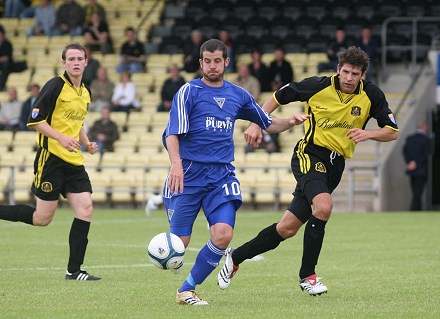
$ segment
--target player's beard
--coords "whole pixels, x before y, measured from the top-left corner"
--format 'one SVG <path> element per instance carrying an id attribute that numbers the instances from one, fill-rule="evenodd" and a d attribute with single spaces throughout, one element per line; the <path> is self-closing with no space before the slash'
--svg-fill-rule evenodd
<path id="1" fill-rule="evenodd" d="M 224 75 L 224 73 L 219 74 L 214 76 L 215 75 L 211 76 L 210 77 L 207 73 L 203 73 L 203 77 L 207 80 L 211 82 L 216 83 L 223 81 Z"/>

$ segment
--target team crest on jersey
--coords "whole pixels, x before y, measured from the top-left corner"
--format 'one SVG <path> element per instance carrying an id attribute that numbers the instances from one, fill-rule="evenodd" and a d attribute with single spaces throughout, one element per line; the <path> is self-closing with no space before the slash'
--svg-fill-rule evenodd
<path id="1" fill-rule="evenodd" d="M 170 209 L 167 210 L 168 220 L 171 220 L 174 214 L 174 210 Z"/>
<path id="2" fill-rule="evenodd" d="M 37 108 L 33 108 L 31 113 L 31 117 L 34 119 L 38 116 L 39 112 L 39 109 Z"/>
<path id="3" fill-rule="evenodd" d="M 225 98 L 222 98 L 214 97 L 214 99 L 218 106 L 221 108 L 223 107 L 225 100 Z"/>
<path id="4" fill-rule="evenodd" d="M 52 191 L 53 189 L 52 184 L 49 182 L 43 182 L 41 185 L 41 190 L 44 192 L 48 193 Z"/>
<path id="5" fill-rule="evenodd" d="M 322 173 L 326 173 L 326 169 L 325 165 L 321 162 L 317 162 L 315 165 L 315 170 Z"/>
<path id="6" fill-rule="evenodd" d="M 361 108 L 358 106 L 353 106 L 351 111 L 351 115 L 354 116 L 360 116 L 361 114 Z"/>

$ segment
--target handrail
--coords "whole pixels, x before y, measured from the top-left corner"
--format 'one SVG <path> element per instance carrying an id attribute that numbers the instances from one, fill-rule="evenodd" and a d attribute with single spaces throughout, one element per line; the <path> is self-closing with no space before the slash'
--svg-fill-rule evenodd
<path id="1" fill-rule="evenodd" d="M 160 0 L 156 0 L 152 6 L 150 8 L 145 14 L 142 18 L 140 22 L 138 24 L 136 28 L 137 33 L 138 33 L 140 29 L 141 29 L 143 25 L 154 11 L 156 8 L 161 2 Z"/>
<path id="2" fill-rule="evenodd" d="M 382 77 L 384 80 L 388 77 L 386 60 L 388 51 L 407 51 L 411 50 L 411 60 L 412 70 L 416 69 L 415 68 L 417 55 L 418 43 L 417 45 L 418 23 L 421 22 L 440 22 L 440 17 L 388 17 L 383 21 L 381 28 L 381 34 L 382 44 L 381 55 L 382 73 Z M 387 37 L 388 25 L 392 22 L 412 22 L 411 39 L 411 45 L 387 45 Z"/>
<path id="3" fill-rule="evenodd" d="M 402 98 L 399 102 L 393 113 L 396 120 L 398 119 L 398 116 L 401 109 L 405 103 L 410 94 L 414 89 L 421 75 L 428 64 L 427 62 L 428 60 L 426 57 L 423 62 L 418 71 L 415 75 L 411 82 L 409 86 L 406 90 Z"/>

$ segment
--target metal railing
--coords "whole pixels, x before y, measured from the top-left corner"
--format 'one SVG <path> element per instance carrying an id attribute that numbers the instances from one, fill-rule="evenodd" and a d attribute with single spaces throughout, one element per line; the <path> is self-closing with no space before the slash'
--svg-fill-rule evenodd
<path id="1" fill-rule="evenodd" d="M 145 172 L 142 177 L 140 185 L 119 185 L 110 183 L 109 185 L 95 185 L 92 179 L 92 186 L 94 193 L 98 193 L 105 194 L 105 200 L 101 201 L 94 201 L 98 205 L 105 205 L 111 207 L 117 206 L 118 204 L 145 205 L 149 195 L 160 193 L 162 185 L 152 185 L 149 179 L 148 172 L 157 169 L 164 170 L 167 166 L 152 166 L 148 167 L 126 166 L 125 171 L 132 169 L 141 169 Z M 282 205 L 289 204 L 280 199 L 281 195 L 291 194 L 295 190 L 296 183 L 293 174 L 291 177 L 292 183 L 288 185 L 281 183 L 280 178 L 281 174 L 286 174 L 289 168 L 285 166 L 255 167 L 235 166 L 239 180 L 241 171 L 245 170 L 257 176 L 262 169 L 270 170 L 267 174 L 274 174 L 275 183 L 272 188 L 265 188 L 259 187 L 257 183 L 251 184 L 242 183 L 242 193 L 250 195 L 251 201 L 245 203 L 257 208 L 262 204 L 258 198 L 258 194 L 271 194 L 273 197 L 273 209 L 277 210 L 282 209 Z M 360 171 L 371 171 L 375 177 L 377 174 L 377 167 L 355 166 L 347 168 L 345 173 L 348 174 L 348 183 L 339 186 L 335 192 L 336 195 L 346 196 L 347 204 L 343 206 L 350 211 L 354 211 L 357 206 L 356 201 L 357 196 L 365 194 L 376 196 L 377 192 L 372 185 L 367 189 L 358 188 L 356 182 L 356 173 Z M 9 179 L 6 189 L 1 190 L 6 196 L 8 205 L 13 205 L 17 202 L 14 193 L 18 189 L 15 182 L 16 171 L 25 168 L 22 166 L 5 166 L 0 165 L 0 168 L 9 168 L 9 176 L 2 175 L 2 178 Z M 117 193 L 122 193 L 129 194 L 132 198 L 125 203 L 114 202 L 111 195 Z M 122 169 L 118 166 L 86 166 L 87 171 L 102 169 Z M 32 202 L 33 196 L 30 191 L 31 183 L 29 185 L 23 186 L 19 189 L 29 191 L 29 202 Z M 165 182 L 166 173 L 164 173 L 164 180 Z M 125 174 L 122 170 L 120 174 Z"/>
<path id="2" fill-rule="evenodd" d="M 382 77 L 384 80 L 388 77 L 387 66 L 387 54 L 389 51 L 406 52 L 411 52 L 410 56 L 411 58 L 411 65 L 410 74 L 415 73 L 415 68 L 417 60 L 417 53 L 419 48 L 418 39 L 418 33 L 419 23 L 424 22 L 440 22 L 440 17 L 389 17 L 382 23 L 381 30 L 381 36 L 382 44 L 381 53 Z M 394 44 L 392 45 L 388 44 L 388 37 L 389 25 L 396 22 L 411 22 L 411 43 L 403 45 Z"/>

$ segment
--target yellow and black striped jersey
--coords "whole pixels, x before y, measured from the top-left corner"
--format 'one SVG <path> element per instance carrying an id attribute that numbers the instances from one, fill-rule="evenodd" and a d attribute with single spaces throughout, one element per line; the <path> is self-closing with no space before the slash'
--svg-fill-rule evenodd
<path id="1" fill-rule="evenodd" d="M 330 77 L 311 77 L 298 82 L 292 82 L 273 94 L 277 104 L 284 105 L 294 101 L 306 101 L 305 112 L 312 117 L 304 123 L 305 133 L 303 139 L 306 144 L 317 145 L 337 152 L 345 158 L 352 157 L 356 144 L 346 135 L 348 129 L 355 128 L 364 129 L 370 118 L 375 118 L 379 127 L 387 127 L 398 132 L 398 128 L 383 92 L 371 82 L 361 80 L 353 94 L 345 94 L 340 90 L 338 74 Z"/>
<path id="2" fill-rule="evenodd" d="M 82 83 L 80 88 L 75 87 L 65 72 L 62 76 L 56 77 L 50 80 L 43 86 L 39 95 L 33 105 L 27 124 L 29 127 L 45 121 L 55 130 L 65 135 L 73 137 L 78 140 L 80 131 L 85 119 L 91 99 L 91 94 L 88 88 Z M 36 138 L 38 145 L 56 156 L 69 163 L 78 166 L 84 164 L 84 157 L 81 151 L 74 152 L 70 152 L 66 149 L 57 141 L 38 132 Z"/>

